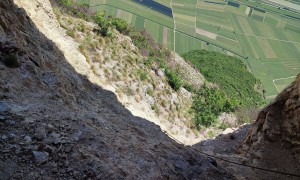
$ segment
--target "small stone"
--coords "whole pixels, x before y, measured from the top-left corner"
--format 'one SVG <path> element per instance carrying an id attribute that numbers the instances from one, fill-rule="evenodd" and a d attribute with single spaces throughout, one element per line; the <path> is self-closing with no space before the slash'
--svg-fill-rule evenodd
<path id="1" fill-rule="evenodd" d="M 40 141 L 43 141 L 41 140 L 45 139 L 46 135 L 46 131 L 44 126 L 41 126 L 35 129 L 35 133 L 34 138 L 35 138 Z"/>
<path id="2" fill-rule="evenodd" d="M 2 140 L 6 140 L 8 137 L 6 135 L 2 135 L 1 138 Z"/>
<path id="3" fill-rule="evenodd" d="M 49 153 L 47 152 L 36 151 L 32 151 L 33 156 L 36 163 L 38 164 L 42 164 L 48 161 L 49 157 Z"/>
<path id="4" fill-rule="evenodd" d="M 85 171 L 86 176 L 90 177 L 94 177 L 95 175 L 95 171 L 94 173 L 93 169 L 89 169 Z"/>
<path id="5" fill-rule="evenodd" d="M 15 154 L 20 154 L 21 150 L 20 148 L 16 148 L 15 150 Z"/>
<path id="6" fill-rule="evenodd" d="M 0 70 L 5 70 L 5 66 L 1 64 L 0 65 Z"/>
<path id="7" fill-rule="evenodd" d="M 17 123 L 13 120 L 9 120 L 5 122 L 9 125 L 15 125 Z"/>
<path id="8" fill-rule="evenodd" d="M 245 158 L 242 159 L 242 164 L 247 164 L 248 160 Z"/>
<path id="9" fill-rule="evenodd" d="M 160 69 L 156 71 L 157 76 L 162 77 L 164 76 L 164 72 Z"/>
<path id="10" fill-rule="evenodd" d="M 61 141 L 61 135 L 57 133 L 53 132 L 52 132 L 50 136 L 50 138 L 51 136 L 54 144 L 59 144 Z"/>
<path id="11" fill-rule="evenodd" d="M 12 133 L 10 133 L 9 136 L 10 139 L 13 139 L 17 137 L 16 134 Z"/>
<path id="12" fill-rule="evenodd" d="M 0 113 L 6 113 L 10 111 L 10 109 L 5 103 L 1 102 L 0 103 Z"/>
<path id="13" fill-rule="evenodd" d="M 24 138 L 24 140 L 26 144 L 30 144 L 32 142 L 32 138 L 31 137 L 26 135 Z"/>
<path id="14" fill-rule="evenodd" d="M 80 132 L 79 130 L 76 134 L 75 132 L 72 138 L 75 142 L 79 141 L 80 138 L 82 134 L 81 130 Z"/>
<path id="15" fill-rule="evenodd" d="M 70 163 L 67 159 L 64 164 L 67 168 L 68 167 Z"/>
<path id="16" fill-rule="evenodd" d="M 70 146 L 66 146 L 65 151 L 65 152 L 69 153 L 71 151 L 72 147 L 73 146 L 68 145 Z"/>
<path id="17" fill-rule="evenodd" d="M 44 148 L 43 146 L 43 150 L 49 153 L 50 154 L 52 154 L 54 151 L 53 147 L 52 147 L 48 145 L 47 144 Z"/>
<path id="18" fill-rule="evenodd" d="M 33 124 L 35 120 L 31 118 L 26 117 L 24 121 L 23 120 L 22 124 L 25 125 Z"/>
<path id="19" fill-rule="evenodd" d="M 50 134 L 52 131 L 53 133 L 54 127 L 52 124 L 47 124 L 46 128 Z"/>
<path id="20" fill-rule="evenodd" d="M 178 98 L 176 94 L 174 93 L 172 93 L 171 96 L 171 101 L 175 103 L 176 104 L 178 104 Z"/>

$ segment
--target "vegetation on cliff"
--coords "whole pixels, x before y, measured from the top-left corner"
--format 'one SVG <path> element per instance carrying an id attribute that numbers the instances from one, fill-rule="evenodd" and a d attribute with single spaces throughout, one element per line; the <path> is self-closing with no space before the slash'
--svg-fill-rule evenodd
<path id="1" fill-rule="evenodd" d="M 60 5 L 63 5 L 64 9 L 68 13 L 74 16 L 94 21 L 99 26 L 98 33 L 105 37 L 114 37 L 113 30 L 116 29 L 121 33 L 130 36 L 134 45 L 139 48 L 140 52 L 144 57 L 143 62 L 149 69 L 163 69 L 169 85 L 177 92 L 182 87 L 192 93 L 193 100 L 193 104 L 190 108 L 190 112 L 192 116 L 194 127 L 199 128 L 203 126 L 207 127 L 215 124 L 219 115 L 223 112 L 232 112 L 242 107 L 255 107 L 261 104 L 262 96 L 254 89 L 260 86 L 260 82 L 249 72 L 246 67 L 239 59 L 214 52 L 200 51 L 194 51 L 184 54 L 183 57 L 194 65 L 196 69 L 200 70 L 209 82 L 214 82 L 217 86 L 208 83 L 202 87 L 198 86 L 189 82 L 180 75 L 180 70 L 174 63 L 171 51 L 165 47 L 155 42 L 150 34 L 144 29 L 140 31 L 127 24 L 124 20 L 106 15 L 105 11 L 101 11 L 94 14 L 88 14 L 85 5 L 73 4 L 68 1 L 60 0 Z M 147 73 L 139 72 L 139 79 L 143 81 L 147 79 Z M 156 111 L 159 112 L 157 106 L 153 106 Z"/>
<path id="2" fill-rule="evenodd" d="M 193 64 L 205 77 L 209 81 L 214 83 L 218 85 L 221 90 L 226 94 L 237 107 L 245 107 L 256 106 L 261 105 L 262 101 L 262 95 L 257 92 L 254 88 L 261 86 L 260 81 L 254 77 L 240 59 L 230 56 L 215 52 L 210 52 L 203 50 L 195 50 L 182 55 L 185 59 Z"/>

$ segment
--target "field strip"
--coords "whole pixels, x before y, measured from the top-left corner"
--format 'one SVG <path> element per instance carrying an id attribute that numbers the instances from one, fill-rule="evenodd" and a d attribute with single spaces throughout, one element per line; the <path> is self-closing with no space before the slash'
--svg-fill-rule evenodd
<path id="1" fill-rule="evenodd" d="M 297 42 L 284 40 L 272 38 L 263 36 L 259 36 L 251 34 L 235 33 L 238 34 L 248 36 L 256 37 L 261 38 L 265 38 L 265 39 L 278 41 L 291 43 L 296 44 L 300 44 L 300 42 Z"/>
<path id="2" fill-rule="evenodd" d="M 221 12 L 225 12 L 225 10 L 222 10 L 210 8 L 201 8 L 197 7 L 197 9 L 202 10 L 200 9 L 205 10 L 209 10 Z M 225 5 L 224 4 L 224 6 L 225 6 Z"/>
<path id="3" fill-rule="evenodd" d="M 174 37 L 173 42 L 173 46 L 174 44 L 173 49 L 176 54 L 176 48 L 175 50 L 176 45 L 175 41 L 176 37 L 176 33 L 175 29 L 176 31 L 176 26 L 174 14 L 172 6 L 172 1 L 174 0 L 171 0 L 170 3 L 170 7 L 172 11 L 173 19 L 173 25 L 174 23 L 173 27 L 174 25 L 173 31 L 174 35 L 173 33 L 173 39 Z"/>
<path id="4" fill-rule="evenodd" d="M 202 10 L 200 9 L 205 10 L 210 10 L 214 11 L 223 12 L 225 11 L 225 5 L 226 7 L 225 3 L 224 5 L 221 6 L 223 7 L 219 7 L 214 4 L 214 5 L 206 3 L 208 2 L 202 1 L 200 2 L 198 1 L 197 0 L 196 9 Z"/>
<path id="5" fill-rule="evenodd" d="M 179 22 L 174 22 L 176 23 L 184 25 L 195 28 L 194 26 L 183 23 Z"/>
<path id="6" fill-rule="evenodd" d="M 230 40 L 234 42 L 239 42 L 236 40 L 234 40 L 230 38 L 223 36 L 218 34 L 218 36 L 219 36 L 226 39 Z"/>
<path id="7" fill-rule="evenodd" d="M 294 78 L 296 78 L 296 76 L 289 76 L 291 77 L 283 78 L 275 79 L 274 78 L 273 83 L 278 92 L 280 92 L 278 88 L 275 83 L 275 81 L 287 79 Z"/>
<path id="8" fill-rule="evenodd" d="M 268 13 L 268 16 L 272 16 L 272 18 L 276 18 L 278 22 L 279 21 L 281 20 L 281 19 L 275 16 L 271 13 L 267 12 L 266 11 L 266 15 Z"/>
<path id="9" fill-rule="evenodd" d="M 300 59 L 296 57 L 283 57 L 285 58 L 280 58 L 284 60 L 293 59 L 298 59 L 296 60 Z M 262 58 L 265 59 L 277 59 L 275 58 Z"/>
<path id="10" fill-rule="evenodd" d="M 244 55 L 246 54 L 241 44 L 240 43 L 240 42 L 235 32 L 234 34 L 236 39 L 238 43 L 240 48 L 241 48 Z M 232 21 L 228 18 L 228 14 L 225 14 L 226 16 L 227 21 L 229 22 L 230 26 L 232 29 L 233 31 L 234 29 L 231 22 Z M 248 66 L 250 69 L 251 70 L 249 63 Z M 227 5 L 228 4 L 224 5 L 227 6 Z"/>
<path id="11" fill-rule="evenodd" d="M 197 0 L 196 4 L 195 13 L 195 27 L 194 27 L 196 30 L 197 26 L 197 13 L 198 13 L 197 9 L 198 1 L 200 0 Z"/>
<path id="12" fill-rule="evenodd" d="M 273 0 L 267 0 L 272 2 L 273 2 L 273 3 L 281 5 L 289 8 L 294 9 L 298 11 L 300 11 L 300 5 L 295 4 L 287 1 Z"/>
<path id="13" fill-rule="evenodd" d="M 170 5 L 178 6 L 183 7 L 186 5 L 182 4 L 174 3 L 170 2 Z"/>
<path id="14" fill-rule="evenodd" d="M 198 4 L 199 0 L 197 0 L 195 11 L 195 28 L 197 28 L 197 17 L 198 13 L 197 8 L 198 10 Z"/>
<path id="15" fill-rule="evenodd" d="M 296 78 L 296 76 L 291 76 L 286 78 L 282 78 L 274 79 L 273 81 L 281 80 L 293 78 Z"/>
<path id="16" fill-rule="evenodd" d="M 216 39 L 218 35 L 214 33 L 208 31 L 198 28 L 196 28 L 196 33 L 203 36 L 207 37 L 214 40 Z"/>
<path id="17" fill-rule="evenodd" d="M 212 25 L 217 27 L 221 27 L 227 30 L 231 31 L 235 30 L 233 28 L 222 24 L 221 26 L 219 23 L 218 23 L 207 20 L 205 18 L 201 17 L 197 19 L 201 20 L 201 22 L 203 22 L 209 25 Z M 228 23 L 228 20 L 227 21 Z"/>

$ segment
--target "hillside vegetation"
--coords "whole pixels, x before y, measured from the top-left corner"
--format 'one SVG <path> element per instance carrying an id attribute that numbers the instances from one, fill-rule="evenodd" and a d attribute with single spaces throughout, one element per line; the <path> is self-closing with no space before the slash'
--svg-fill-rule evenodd
<path id="1" fill-rule="evenodd" d="M 205 77 L 208 81 L 216 83 L 219 87 L 220 90 L 224 92 L 235 106 L 240 107 L 245 107 L 256 106 L 261 105 L 263 99 L 261 94 L 257 92 L 261 86 L 260 81 L 253 76 L 248 70 L 241 60 L 234 57 L 225 55 L 215 52 L 210 52 L 203 50 L 195 50 L 182 55 L 185 59 L 193 64 Z"/>
<path id="2" fill-rule="evenodd" d="M 109 16 L 103 11 L 99 11 L 94 14 L 89 14 L 85 5 L 71 4 L 60 1 L 60 6 L 63 6 L 63 11 L 73 16 L 95 22 L 99 26 L 87 28 L 82 22 L 77 22 L 71 19 L 59 19 L 61 26 L 67 30 L 67 34 L 72 37 L 80 44 L 79 48 L 86 57 L 92 67 L 95 74 L 97 74 L 110 82 L 116 82 L 116 93 L 121 97 L 125 94 L 129 96 L 134 96 L 136 103 L 140 103 L 141 100 L 146 99 L 155 113 L 160 116 L 169 123 L 184 122 L 185 126 L 199 129 L 203 126 L 207 127 L 218 124 L 218 117 L 224 112 L 232 112 L 241 107 L 258 106 L 261 102 L 261 96 L 254 89 L 260 83 L 249 73 L 247 69 L 239 59 L 217 53 L 213 53 L 204 51 L 193 51 L 184 55 L 184 57 L 194 64 L 197 69 L 204 73 L 208 81 L 203 88 L 203 78 L 201 74 L 194 74 L 182 64 L 178 63 L 177 59 L 169 49 L 155 42 L 151 35 L 145 30 L 138 30 L 130 26 L 123 20 L 115 17 Z M 137 50 L 133 49 L 119 39 L 119 35 L 116 34 L 116 30 L 125 35 L 129 36 Z M 173 89 L 161 88 L 165 81 Z M 154 71 L 159 76 L 164 77 L 160 79 L 150 74 Z M 184 97 L 180 97 L 184 94 L 188 95 Z M 216 83 L 217 86 L 208 82 Z M 175 134 L 180 133 L 177 130 Z"/>

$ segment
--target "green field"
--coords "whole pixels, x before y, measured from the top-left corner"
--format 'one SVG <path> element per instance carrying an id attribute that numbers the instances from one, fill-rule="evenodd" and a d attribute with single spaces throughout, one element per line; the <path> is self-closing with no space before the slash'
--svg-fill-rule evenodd
<path id="1" fill-rule="evenodd" d="M 173 18 L 157 12 L 150 8 L 141 5 L 129 0 L 76 0 L 82 3 L 89 3 L 91 11 L 105 10 L 109 15 L 116 16 L 125 20 L 136 28 L 141 29 L 145 28 L 150 32 L 156 41 L 165 45 L 180 54 L 193 50 L 200 49 L 211 50 L 238 57 L 249 66 L 249 70 L 263 83 L 266 98 L 273 98 L 284 87 L 289 84 L 293 77 L 300 72 L 300 14 L 264 4 L 259 1 L 235 0 L 226 1 L 224 0 L 154 0 L 157 2 L 172 9 Z"/>

